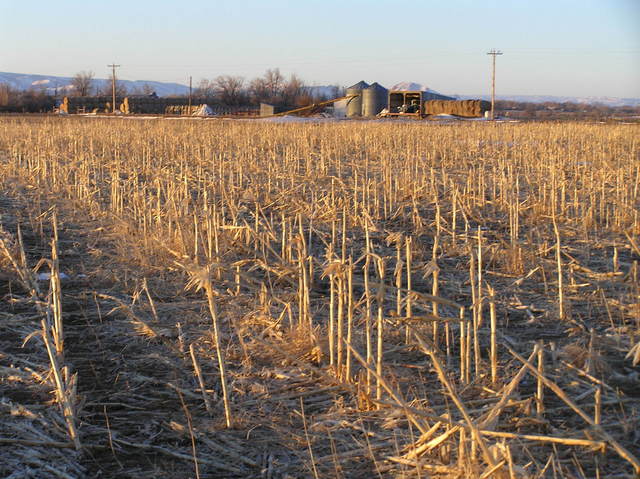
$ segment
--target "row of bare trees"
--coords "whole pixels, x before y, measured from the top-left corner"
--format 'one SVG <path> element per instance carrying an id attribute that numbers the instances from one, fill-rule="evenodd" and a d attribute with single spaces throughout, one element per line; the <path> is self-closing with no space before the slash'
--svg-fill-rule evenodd
<path id="1" fill-rule="evenodd" d="M 308 89 L 297 75 L 293 74 L 287 78 L 276 68 L 267 70 L 263 76 L 247 81 L 244 77 L 231 75 L 221 75 L 212 80 L 206 79 L 201 80 L 194 92 L 195 97 L 216 98 L 219 103 L 232 106 L 247 104 L 255 104 L 263 102 L 280 105 L 286 105 L 293 106 L 310 102 Z M 80 71 L 72 78 L 73 94 L 77 96 L 89 96 L 93 94 L 104 95 L 111 95 L 112 83 L 111 79 L 100 89 L 94 88 L 94 73 L 90 71 Z M 116 81 L 116 96 L 123 96 L 127 94 L 152 94 L 152 88 L 144 88 L 140 91 L 128 92 L 122 83 Z"/>
<path id="2" fill-rule="evenodd" d="M 324 98 L 316 98 L 309 87 L 295 74 L 285 77 L 277 67 L 266 71 L 262 76 L 249 80 L 240 76 L 228 75 L 221 75 L 211 80 L 203 79 L 193 91 L 193 96 L 217 104 L 230 106 L 255 105 L 263 102 L 280 106 L 294 107 L 306 105 Z M 93 71 L 80 71 L 73 76 L 70 86 L 63 87 L 55 92 L 49 88 L 34 88 L 28 92 L 22 92 L 7 85 L 0 89 L 0 108 L 19 111 L 39 111 L 54 103 L 56 98 L 67 95 L 76 96 L 112 96 L 112 79 L 97 82 Z M 116 96 L 121 97 L 129 95 L 154 95 L 153 88 L 148 85 L 132 90 L 116 78 Z M 42 100 L 46 97 L 47 101 Z"/>
<path id="3" fill-rule="evenodd" d="M 111 78 L 100 88 L 95 87 L 94 78 L 94 73 L 91 71 L 80 71 L 72 79 L 71 84 L 73 87 L 73 96 L 90 96 L 94 94 L 100 96 L 111 96 L 113 80 Z M 150 85 L 146 84 L 140 88 L 132 91 L 128 90 L 125 85 L 116 79 L 116 96 L 123 97 L 128 94 L 141 95 L 150 95 L 154 93 L 153 89 Z"/>
<path id="4" fill-rule="evenodd" d="M 222 75 L 212 80 L 202 79 L 197 87 L 194 95 L 204 97 L 217 97 L 221 103 L 228 105 L 255 104 L 263 102 L 272 104 L 293 106 L 308 103 L 308 91 L 303 82 L 297 75 L 293 74 L 288 78 L 282 75 L 279 68 L 267 70 L 263 76 L 247 81 L 242 76 Z"/>

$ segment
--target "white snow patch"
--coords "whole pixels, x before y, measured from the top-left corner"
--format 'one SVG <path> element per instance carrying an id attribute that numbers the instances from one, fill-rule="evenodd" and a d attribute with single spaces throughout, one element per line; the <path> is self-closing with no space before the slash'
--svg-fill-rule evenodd
<path id="1" fill-rule="evenodd" d="M 441 94 L 419 83 L 413 82 L 401 82 L 397 83 L 391 87 L 391 90 L 417 91 L 421 91 L 425 92 Z"/>
<path id="2" fill-rule="evenodd" d="M 328 122 L 332 122 L 337 120 L 336 118 L 328 117 L 301 117 L 290 115 L 285 115 L 285 116 L 265 118 L 257 120 L 262 122 L 283 123 L 311 123 Z"/>
<path id="3" fill-rule="evenodd" d="M 214 110 L 206 104 L 201 104 L 192 114 L 192 116 L 204 117 L 205 116 L 214 116 L 215 114 Z"/>

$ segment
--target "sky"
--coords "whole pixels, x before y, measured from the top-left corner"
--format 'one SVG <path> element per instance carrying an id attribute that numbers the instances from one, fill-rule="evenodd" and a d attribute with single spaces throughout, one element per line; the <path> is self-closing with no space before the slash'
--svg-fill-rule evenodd
<path id="1" fill-rule="evenodd" d="M 310 85 L 338 84 L 346 87 L 361 80 L 376 81 L 387 87 L 402 81 L 414 81 L 446 94 L 488 94 L 491 87 L 491 57 L 485 54 L 494 47 L 505 53 L 496 60 L 496 93 L 506 95 L 606 96 L 640 98 L 640 0 L 398 0 L 191 0 L 187 2 L 163 0 L 75 0 L 39 1 L 0 0 L 0 71 L 22 73 L 71 76 L 82 70 L 92 70 L 98 79 L 111 75 L 107 64 L 120 64 L 119 78 L 187 83 L 191 75 L 196 86 L 200 79 L 212 79 L 220 75 L 237 75 L 250 79 L 262 75 L 269 68 L 279 68 L 284 75 L 296 74 Z"/>

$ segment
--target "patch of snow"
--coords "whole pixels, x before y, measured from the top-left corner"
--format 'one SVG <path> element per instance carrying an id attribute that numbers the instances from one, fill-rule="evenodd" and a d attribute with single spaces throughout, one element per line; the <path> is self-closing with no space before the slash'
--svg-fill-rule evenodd
<path id="1" fill-rule="evenodd" d="M 301 117 L 290 115 L 284 115 L 286 116 L 274 117 L 260 119 L 257 121 L 276 123 L 310 123 L 329 122 L 336 121 L 336 118 L 320 117 Z"/>
<path id="2" fill-rule="evenodd" d="M 401 82 L 397 83 L 391 87 L 391 90 L 420 91 L 439 94 L 441 94 L 419 83 L 411 82 Z"/>
<path id="3" fill-rule="evenodd" d="M 201 104 L 192 114 L 192 116 L 204 117 L 207 116 L 214 116 L 215 114 L 214 110 L 206 104 Z"/>

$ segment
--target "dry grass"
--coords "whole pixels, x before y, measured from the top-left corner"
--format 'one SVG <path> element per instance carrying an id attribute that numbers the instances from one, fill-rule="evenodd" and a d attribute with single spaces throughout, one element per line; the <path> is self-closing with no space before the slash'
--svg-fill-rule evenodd
<path id="1" fill-rule="evenodd" d="M 15 415 L 0 428 L 0 453 L 8 476 L 16 466 L 39 470 L 39 477 L 80 477 L 86 473 L 108 477 L 631 477 L 638 474 L 640 371 L 636 360 L 640 330 L 639 262 L 640 160 L 637 125 L 484 123 L 445 125 L 381 122 L 279 124 L 253 121 L 183 121 L 17 117 L 0 119 L 1 239 L 0 278 L 6 278 L 0 320 L 2 335 L 0 393 L 6 405 L 16 377 L 23 388 L 7 407 L 39 407 L 41 433 L 34 433 L 33 419 Z M 43 344 L 20 348 L 22 341 L 39 327 L 49 308 L 54 312 L 54 376 Z M 25 279 L 42 258 L 50 258 L 53 281 L 48 296 Z M 71 451 L 60 464 L 53 473 L 43 466 L 61 451 Z M 30 450 L 46 459 L 23 465 Z M 58 393 L 44 396 L 38 382 Z M 57 223 L 59 239 L 51 243 Z"/>

